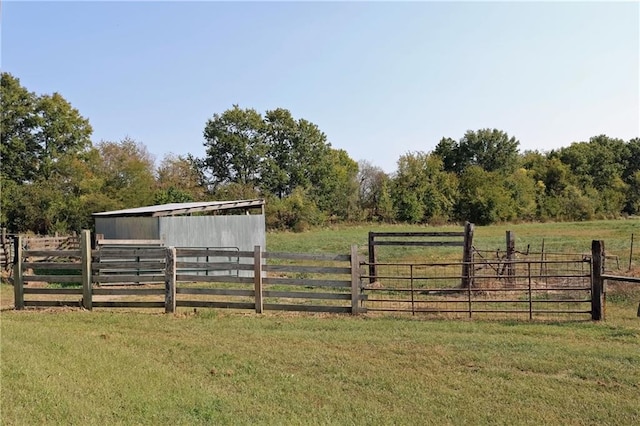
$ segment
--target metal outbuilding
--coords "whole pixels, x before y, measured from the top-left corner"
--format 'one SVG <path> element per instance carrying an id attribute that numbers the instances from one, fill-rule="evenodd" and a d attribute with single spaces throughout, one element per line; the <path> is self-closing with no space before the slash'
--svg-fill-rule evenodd
<path id="1" fill-rule="evenodd" d="M 266 230 L 264 209 L 265 201 L 261 199 L 248 200 L 175 203 L 104 212 L 93 214 L 96 234 L 107 240 L 161 240 L 164 246 L 199 248 L 225 249 L 240 251 L 253 251 L 255 246 L 259 245 L 266 251 Z"/>

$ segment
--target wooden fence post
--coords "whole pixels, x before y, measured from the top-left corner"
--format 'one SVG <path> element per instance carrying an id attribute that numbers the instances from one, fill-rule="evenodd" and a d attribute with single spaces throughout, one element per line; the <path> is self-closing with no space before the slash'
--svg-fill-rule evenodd
<path id="1" fill-rule="evenodd" d="M 511 231 L 506 231 L 506 255 L 507 283 L 510 287 L 514 285 L 514 280 L 515 272 L 513 263 L 515 255 L 515 234 Z"/>
<path id="2" fill-rule="evenodd" d="M 358 254 L 358 245 L 352 245 L 351 248 L 350 265 L 351 263 L 351 313 L 354 315 L 358 314 L 359 310 L 359 305 L 358 307 L 360 292 L 360 266 Z"/>
<path id="3" fill-rule="evenodd" d="M 375 236 L 373 232 L 369 232 L 368 237 L 368 250 L 369 272 L 369 283 L 373 283 L 377 281 L 376 260 L 376 255 Z"/>
<path id="4" fill-rule="evenodd" d="M 11 256 L 9 251 L 10 247 L 7 237 L 6 228 L 3 227 L 1 231 L 0 242 L 0 258 L 2 259 L 2 263 L 0 266 L 1 267 L 7 270 L 11 269 L 10 268 L 10 262 Z"/>
<path id="5" fill-rule="evenodd" d="M 473 239 L 474 227 L 473 223 L 465 222 L 464 239 L 463 260 L 462 273 L 462 287 L 467 288 L 471 287 L 473 282 L 473 267 L 472 262 L 473 258 L 472 253 Z"/>
<path id="6" fill-rule="evenodd" d="M 632 267 L 633 254 L 634 236 L 633 232 L 631 235 L 630 253 L 629 258 L 629 264 L 628 271 L 631 271 Z"/>
<path id="7" fill-rule="evenodd" d="M 92 310 L 92 266 L 91 243 L 91 234 L 89 230 L 82 230 L 80 241 L 81 261 L 83 294 L 82 303 L 83 309 Z"/>
<path id="8" fill-rule="evenodd" d="M 15 248 L 13 274 L 14 272 L 14 301 L 15 309 L 20 310 L 24 309 L 24 288 L 22 264 L 23 261 L 22 256 L 22 237 L 18 235 L 14 237 L 14 250 Z"/>
<path id="9" fill-rule="evenodd" d="M 176 251 L 175 247 L 166 247 L 165 272 L 165 313 L 175 313 L 176 307 Z"/>
<path id="10" fill-rule="evenodd" d="M 254 248 L 254 285 L 255 307 L 255 311 L 260 314 L 263 313 L 263 292 L 262 269 L 262 255 L 261 246 L 257 245 Z"/>
<path id="11" fill-rule="evenodd" d="M 591 307 L 592 320 L 598 321 L 605 319 L 605 313 L 604 282 L 602 276 L 605 252 L 604 254 L 604 241 L 592 240 L 592 247 L 591 283 L 592 287 L 592 309 Z"/>

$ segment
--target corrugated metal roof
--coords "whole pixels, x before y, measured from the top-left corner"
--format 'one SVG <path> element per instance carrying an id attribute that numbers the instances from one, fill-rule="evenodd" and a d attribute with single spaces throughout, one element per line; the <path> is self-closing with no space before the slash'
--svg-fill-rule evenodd
<path id="1" fill-rule="evenodd" d="M 262 198 L 252 200 L 219 201 L 201 202 L 174 203 L 150 206 L 97 213 L 92 216 L 105 217 L 147 216 L 147 217 L 170 216 L 221 210 L 226 210 L 240 208 L 251 208 L 264 206 L 265 202 Z"/>

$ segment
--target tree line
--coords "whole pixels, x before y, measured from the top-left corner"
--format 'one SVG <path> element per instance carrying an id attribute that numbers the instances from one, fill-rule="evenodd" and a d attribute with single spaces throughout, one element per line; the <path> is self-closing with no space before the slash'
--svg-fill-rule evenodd
<path id="1" fill-rule="evenodd" d="M 343 150 L 334 148 L 316 124 L 293 116 L 287 109 L 279 108 L 262 113 L 235 105 L 222 113 L 215 113 L 203 126 L 204 157 L 165 155 L 158 164 L 145 145 L 128 137 L 118 141 L 91 142 L 92 129 L 88 120 L 59 94 L 35 94 L 21 85 L 19 79 L 8 73 L 1 74 L 0 223 L 13 232 L 63 233 L 91 227 L 94 212 L 174 202 L 266 198 L 268 228 L 301 230 L 330 222 L 349 221 L 436 223 L 470 221 L 480 225 L 506 221 L 585 220 L 640 213 L 640 138 L 626 141 L 601 135 L 550 152 L 519 151 L 519 140 L 498 129 L 468 130 L 460 139 L 442 138 L 432 151 L 409 152 L 398 159 L 396 172 L 389 174 L 367 161 L 356 162 Z"/>

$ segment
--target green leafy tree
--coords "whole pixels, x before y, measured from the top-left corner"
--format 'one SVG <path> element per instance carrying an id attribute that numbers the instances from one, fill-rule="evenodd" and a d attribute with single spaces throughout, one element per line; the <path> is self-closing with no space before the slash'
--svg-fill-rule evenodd
<path id="1" fill-rule="evenodd" d="M 290 196 L 298 189 L 296 197 L 309 197 L 307 205 L 313 205 L 328 216 L 346 219 L 355 217 L 357 212 L 357 163 L 350 159 L 345 151 L 333 149 L 327 141 L 326 135 L 314 124 L 304 119 L 295 120 L 289 111 L 281 108 L 267 111 L 264 117 L 252 109 L 241 109 L 236 105 L 231 109 L 215 115 L 207 123 L 204 131 L 207 154 L 199 163 L 209 180 L 211 191 L 217 195 L 235 193 L 240 189 L 243 194 L 284 199 Z M 288 206 L 286 202 L 279 206 Z"/>
<path id="2" fill-rule="evenodd" d="M 32 182 L 40 178 L 47 179 L 51 176 L 52 166 L 62 155 L 78 153 L 91 146 L 90 138 L 92 131 L 89 122 L 58 93 L 38 96 L 21 86 L 19 80 L 8 73 L 1 73 L 1 90 L 2 120 L 0 154 L 2 158 L 0 169 L 2 180 L 12 180 L 18 183 Z"/>
<path id="3" fill-rule="evenodd" d="M 508 174 L 513 172 L 517 167 L 519 141 L 505 132 L 497 129 L 482 129 L 475 131 L 468 130 L 463 137 L 457 142 L 450 138 L 443 138 L 434 150 L 434 154 L 441 156 L 446 171 L 453 171 L 459 175 L 463 173 L 466 168 L 473 165 L 479 166 L 489 172 L 498 171 Z"/>
<path id="4" fill-rule="evenodd" d="M 232 109 L 227 110 L 221 114 L 215 114 L 206 124 L 204 132 L 206 155 L 204 165 L 209 173 L 210 182 L 214 190 L 221 184 L 236 183 L 244 185 L 257 185 L 261 175 L 262 167 L 266 153 L 266 145 L 264 139 L 264 122 L 262 116 L 253 109 L 241 109 L 238 105 L 234 105 Z"/>
<path id="5" fill-rule="evenodd" d="M 628 141 L 627 147 L 628 153 L 628 160 L 623 175 L 623 180 L 629 189 L 625 202 L 625 205 L 623 211 L 628 214 L 640 214 L 640 138 L 635 138 Z"/>
<path id="6" fill-rule="evenodd" d="M 569 147 L 558 150 L 557 155 L 562 162 L 570 167 L 572 173 L 575 178 L 575 185 L 584 192 L 595 188 L 593 192 L 597 197 L 597 206 L 594 211 L 606 216 L 615 216 L 620 214 L 625 203 L 627 186 L 622 179 L 624 172 L 629 160 L 629 150 L 624 141 L 601 135 L 592 138 L 587 142 L 572 143 Z"/>
<path id="7" fill-rule="evenodd" d="M 402 155 L 398 161 L 398 169 L 394 178 L 392 196 L 398 220 L 416 223 L 430 221 L 443 222 L 450 219 L 458 196 L 458 182 L 455 174 L 445 171 L 442 159 L 437 155 L 419 152 Z"/>
<path id="8" fill-rule="evenodd" d="M 354 220 L 357 215 L 358 184 L 357 180 L 358 166 L 356 162 L 349 157 L 346 151 L 337 149 L 330 149 L 327 156 L 318 163 L 311 180 L 310 195 L 320 210 L 337 219 Z"/>
<path id="9" fill-rule="evenodd" d="M 0 207 L 2 224 L 13 231 L 22 232 L 30 231 L 40 233 L 64 232 L 90 226 L 91 205 L 101 197 L 90 195 L 96 190 L 91 161 L 97 157 L 92 149 L 90 138 L 92 130 L 89 122 L 58 93 L 50 95 L 37 95 L 22 87 L 18 79 L 7 73 L 2 73 L 1 80 L 2 125 L 0 151 L 2 158 L 0 166 L 1 203 Z"/>
<path id="10" fill-rule="evenodd" d="M 120 208 L 133 208 L 152 204 L 155 198 L 154 194 L 156 183 L 154 158 L 148 151 L 145 145 L 130 138 L 126 138 L 118 142 L 102 141 L 95 145 L 100 155 L 100 162 L 97 168 L 97 173 L 103 181 L 102 191 Z"/>
<path id="11" fill-rule="evenodd" d="M 369 220 L 389 221 L 393 219 L 393 205 L 390 194 L 390 177 L 380 168 L 363 159 L 358 164 L 358 172 L 357 179 L 359 187 L 358 196 L 358 207 L 362 214 L 364 219 Z"/>
<path id="12" fill-rule="evenodd" d="M 460 179 L 460 196 L 456 207 L 458 220 L 472 222 L 479 225 L 486 225 L 515 219 L 516 213 L 514 202 L 508 189 L 504 186 L 500 174 L 496 172 L 489 172 L 477 165 L 473 165 L 466 168 Z"/>
<path id="13" fill-rule="evenodd" d="M 202 180 L 202 175 L 196 164 L 191 158 L 167 153 L 157 169 L 157 177 L 156 182 L 157 186 L 154 203 L 159 204 L 183 202 L 200 201 L 205 199 L 207 192 Z"/>

